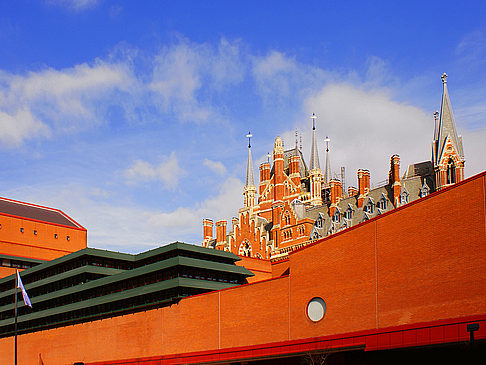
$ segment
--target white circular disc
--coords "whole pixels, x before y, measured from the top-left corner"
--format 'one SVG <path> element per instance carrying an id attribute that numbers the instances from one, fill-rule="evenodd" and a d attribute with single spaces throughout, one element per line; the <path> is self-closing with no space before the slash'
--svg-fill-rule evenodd
<path id="1" fill-rule="evenodd" d="M 307 314 L 310 320 L 314 322 L 318 322 L 319 321 L 323 318 L 326 311 L 326 305 L 323 299 L 319 297 L 315 297 L 309 301 L 307 308 Z"/>

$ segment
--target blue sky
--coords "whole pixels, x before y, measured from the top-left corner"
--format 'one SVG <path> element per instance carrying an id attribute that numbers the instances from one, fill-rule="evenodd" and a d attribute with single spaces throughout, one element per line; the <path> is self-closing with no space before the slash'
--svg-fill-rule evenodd
<path id="1" fill-rule="evenodd" d="M 370 168 L 373 184 L 386 180 L 390 155 L 399 153 L 402 173 L 408 164 L 430 159 L 434 111 L 440 107 L 442 73 L 447 71 L 449 90 L 459 135 L 463 135 L 467 177 L 485 170 L 486 108 L 486 6 L 480 1 L 438 1 L 401 3 L 388 1 L 173 1 L 34 0 L 0 2 L 0 150 L 3 166 L 0 188 L 1 196 L 60 208 L 88 229 L 88 246 L 131 252 L 137 252 L 176 240 L 199 244 L 202 235 L 201 218 L 230 219 L 241 206 L 246 157 L 246 133 L 251 129 L 255 177 L 276 136 L 281 136 L 288 147 L 294 146 L 296 129 L 302 137 L 304 155 L 310 155 L 311 112 L 316 112 L 320 158 L 323 165 L 325 135 L 331 137 L 331 165 L 336 174 L 345 165 L 347 185 L 356 185 L 356 169 Z"/>

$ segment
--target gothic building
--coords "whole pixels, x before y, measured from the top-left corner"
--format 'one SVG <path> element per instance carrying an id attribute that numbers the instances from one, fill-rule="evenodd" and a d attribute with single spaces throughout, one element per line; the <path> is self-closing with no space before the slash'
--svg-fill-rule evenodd
<path id="1" fill-rule="evenodd" d="M 257 190 L 254 181 L 250 139 L 251 134 L 247 135 L 249 139 L 246 178 L 244 190 L 244 205 L 232 220 L 231 229 L 227 233 L 227 222 L 223 220 L 216 221 L 216 237 L 213 239 L 213 220 L 203 219 L 203 246 L 232 252 L 239 255 L 267 259 L 278 260 L 286 257 L 288 253 L 319 239 L 359 224 L 395 208 L 421 198 L 433 192 L 463 180 L 464 176 L 464 157 L 461 137 L 457 135 L 450 101 L 447 88 L 447 74 L 442 75 L 443 92 L 440 112 L 434 112 L 435 126 L 431 160 L 410 165 L 404 174 L 400 178 L 400 159 L 398 155 L 391 156 L 388 181 L 380 187 L 370 187 L 370 171 L 360 168 L 357 173 L 358 188 L 351 186 L 344 192 L 342 181 L 331 177 L 329 158 L 328 138 L 326 138 L 326 158 L 324 172 L 320 168 L 316 135 L 316 116 L 312 114 L 312 142 L 309 166 L 307 166 L 300 148 L 296 145 L 292 149 L 284 150 L 281 138 L 276 137 L 273 152 L 273 165 L 266 161 L 260 165 L 260 180 L 258 188 L 258 200 L 256 196 Z"/>

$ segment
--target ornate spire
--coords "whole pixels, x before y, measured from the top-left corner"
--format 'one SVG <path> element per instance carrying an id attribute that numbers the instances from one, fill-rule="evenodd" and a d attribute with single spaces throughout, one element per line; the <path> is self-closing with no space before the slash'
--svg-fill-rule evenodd
<path id="1" fill-rule="evenodd" d="M 326 187 L 328 186 L 331 176 L 330 162 L 329 155 L 329 145 L 330 139 L 327 135 L 324 141 L 326 142 L 326 159 L 325 164 L 324 179 L 324 183 Z"/>
<path id="2" fill-rule="evenodd" d="M 254 181 L 253 166 L 251 152 L 251 137 L 253 137 L 253 135 L 249 132 L 246 136 L 248 139 L 248 158 L 247 162 L 246 181 L 246 186 L 254 186 Z"/>
<path id="3" fill-rule="evenodd" d="M 435 164 L 439 163 L 448 137 L 449 137 L 454 148 L 461 159 L 464 156 L 461 137 L 459 138 L 456 131 L 455 124 L 447 87 L 447 75 L 445 72 L 441 77 L 443 85 L 443 90 L 440 113 L 438 124 L 437 132 L 435 136 L 436 144 L 436 150 L 434 154 L 436 159 Z"/>
<path id="4" fill-rule="evenodd" d="M 311 170 L 320 169 L 318 153 L 317 142 L 316 143 L 315 121 L 318 117 L 313 113 L 311 117 L 311 118 L 313 122 L 312 141 L 311 153 L 310 160 L 310 164 L 309 169 Z"/>

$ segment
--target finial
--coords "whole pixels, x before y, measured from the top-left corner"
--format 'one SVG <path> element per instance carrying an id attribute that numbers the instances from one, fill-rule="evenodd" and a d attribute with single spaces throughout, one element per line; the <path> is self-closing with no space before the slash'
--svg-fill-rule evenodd
<path id="1" fill-rule="evenodd" d="M 311 118 L 313 121 L 313 130 L 315 130 L 315 121 L 317 118 L 317 117 L 314 112 L 311 117 Z"/>
<path id="2" fill-rule="evenodd" d="M 444 72 L 441 77 L 442 83 L 445 84 L 447 83 L 447 79 L 448 75 Z"/>
<path id="3" fill-rule="evenodd" d="M 267 163 L 271 162 L 270 161 L 270 159 L 271 155 L 268 151 L 266 156 L 267 158 Z"/>
<path id="4" fill-rule="evenodd" d="M 299 148 L 298 147 L 298 132 L 296 128 L 295 133 L 295 149 Z"/>
<path id="5" fill-rule="evenodd" d="M 329 152 L 329 145 L 330 139 L 327 135 L 324 141 L 326 142 L 326 152 Z"/>
<path id="6" fill-rule="evenodd" d="M 437 121 L 439 117 L 439 112 L 436 110 L 433 115 L 434 115 L 434 120 L 436 120 Z"/>
<path id="7" fill-rule="evenodd" d="M 302 150 L 302 134 L 300 134 L 300 150 Z"/>
<path id="8" fill-rule="evenodd" d="M 253 136 L 250 131 L 249 131 L 247 135 L 246 136 L 248 139 L 248 148 L 251 148 L 251 145 L 250 140 L 252 136 L 253 138 Z"/>

